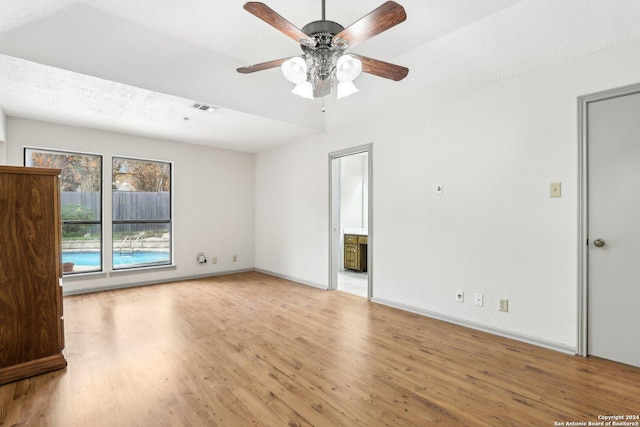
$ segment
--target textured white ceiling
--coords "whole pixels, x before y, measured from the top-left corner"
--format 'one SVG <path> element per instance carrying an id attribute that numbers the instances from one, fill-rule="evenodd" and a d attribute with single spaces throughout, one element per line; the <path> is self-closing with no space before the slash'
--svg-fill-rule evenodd
<path id="1" fill-rule="evenodd" d="M 0 20 L 0 31 L 12 29 L 41 18 L 70 5 L 83 4 L 139 25 L 177 38 L 192 44 L 250 64 L 270 59 L 280 51 L 282 57 L 297 54 L 299 50 L 294 42 L 256 18 L 243 9 L 244 0 L 219 1 L 205 0 L 136 0 L 128 1 L 92 0 L 3 0 L 3 16 Z M 368 42 L 370 50 L 384 57 L 392 57 L 468 25 L 519 2 L 519 0 L 410 0 L 400 1 L 408 15 L 408 20 L 399 27 L 389 31 L 396 33 L 392 41 Z M 270 7 L 299 28 L 312 21 L 321 19 L 321 0 L 273 0 L 264 2 Z M 384 0 L 362 0 L 355 2 L 326 0 L 326 19 L 338 22 L 346 27 L 382 4 Z"/>
<path id="2" fill-rule="evenodd" d="M 365 74 L 356 81 L 362 92 L 336 103 L 331 95 L 325 101 L 329 112 L 321 113 L 322 100 L 307 101 L 290 94 L 291 86 L 276 69 L 243 76 L 235 72 L 236 67 L 300 54 L 297 44 L 243 9 L 244 0 L 217 1 L 213 0 L 2 0 L 0 19 L 0 108 L 8 115 L 123 132 L 254 152 L 380 113 L 381 108 L 408 106 L 425 96 L 434 97 L 567 60 L 640 36 L 640 2 L 633 0 L 398 0 L 407 10 L 407 21 L 354 48 L 354 52 L 410 67 L 409 77 L 398 83 Z M 300 28 L 321 16 L 321 0 L 264 0 L 267 5 Z M 342 2 L 327 0 L 327 18 L 348 26 L 383 2 L 375 1 Z M 194 100 L 222 107 L 217 113 L 207 114 L 189 108 Z"/>
<path id="3" fill-rule="evenodd" d="M 213 112 L 205 112 L 194 108 L 191 100 L 118 83 L 7 56 L 0 54 L 0 74 L 4 83 L 0 86 L 0 103 L 7 115 L 114 131 L 243 151 L 257 151 L 282 142 L 280 138 L 283 134 L 293 138 L 299 138 L 314 132 L 306 128 L 258 116 L 223 108 Z"/>

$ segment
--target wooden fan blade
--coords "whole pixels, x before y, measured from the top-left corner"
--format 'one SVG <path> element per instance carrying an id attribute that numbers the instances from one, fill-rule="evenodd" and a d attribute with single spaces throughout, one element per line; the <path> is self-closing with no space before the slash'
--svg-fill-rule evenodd
<path id="1" fill-rule="evenodd" d="M 404 78 L 408 75 L 409 69 L 405 67 L 370 58 L 355 54 L 350 54 L 362 62 L 362 71 L 374 75 L 396 81 L 402 80 Z"/>
<path id="2" fill-rule="evenodd" d="M 247 2 L 243 8 L 257 17 L 294 40 L 299 43 L 303 40 L 308 40 L 314 47 L 317 43 L 303 32 L 263 3 L 257 2 Z"/>
<path id="3" fill-rule="evenodd" d="M 285 62 L 291 58 L 284 58 L 276 60 L 239 68 L 236 70 L 240 73 L 246 74 L 264 70 L 273 68 L 277 67 L 281 65 Z"/>
<path id="4" fill-rule="evenodd" d="M 336 44 L 339 39 L 347 40 L 349 48 L 353 47 L 370 38 L 406 20 L 406 13 L 403 7 L 393 1 L 388 1 L 339 33 L 333 39 L 332 44 Z"/>

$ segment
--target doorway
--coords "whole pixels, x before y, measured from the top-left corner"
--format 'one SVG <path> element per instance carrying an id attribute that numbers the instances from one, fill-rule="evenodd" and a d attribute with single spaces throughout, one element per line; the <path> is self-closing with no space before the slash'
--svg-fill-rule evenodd
<path id="1" fill-rule="evenodd" d="M 372 145 L 369 144 L 329 154 L 330 198 L 330 284 L 329 289 L 347 292 L 371 299 L 372 295 L 372 254 L 373 236 L 371 199 L 372 191 Z"/>
<path id="2" fill-rule="evenodd" d="M 640 334 L 636 331 L 637 307 L 640 302 L 640 239 L 640 224 L 637 219 L 640 212 L 640 192 L 638 188 L 640 175 L 640 84 L 580 98 L 581 162 L 581 267 L 579 351 L 582 356 L 591 355 L 631 365 L 640 367 Z"/>

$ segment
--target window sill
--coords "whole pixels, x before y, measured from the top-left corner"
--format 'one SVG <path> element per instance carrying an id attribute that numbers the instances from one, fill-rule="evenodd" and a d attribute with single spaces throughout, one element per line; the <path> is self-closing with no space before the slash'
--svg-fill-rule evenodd
<path id="1" fill-rule="evenodd" d="M 126 269 L 115 270 L 107 273 L 103 271 L 99 272 L 76 273 L 68 275 L 64 275 L 62 279 L 65 282 L 71 282 L 84 280 L 99 279 L 123 275 L 128 275 L 161 271 L 169 271 L 178 269 L 176 265 L 163 265 L 157 266 L 141 267 Z"/>
<path id="2" fill-rule="evenodd" d="M 77 280 L 98 279 L 107 277 L 107 273 L 103 271 L 95 271 L 97 272 L 76 273 L 68 275 L 64 275 L 62 279 L 64 283 L 65 282 L 72 282 Z"/>
<path id="3" fill-rule="evenodd" d="M 124 269 L 114 270 L 108 273 L 109 277 L 129 275 L 152 272 L 163 271 L 176 270 L 177 266 L 172 264 L 172 265 L 151 266 L 147 267 L 140 267 Z"/>

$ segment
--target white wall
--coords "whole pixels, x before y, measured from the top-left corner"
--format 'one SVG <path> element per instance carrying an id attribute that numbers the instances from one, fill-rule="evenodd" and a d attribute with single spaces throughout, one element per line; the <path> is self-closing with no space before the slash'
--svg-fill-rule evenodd
<path id="1" fill-rule="evenodd" d="M 23 148 L 27 146 L 102 154 L 104 163 L 104 188 L 111 189 L 111 157 L 116 155 L 169 161 L 173 161 L 174 181 L 173 191 L 174 203 L 174 242 L 175 270 L 143 271 L 71 278 L 65 279 L 65 292 L 161 281 L 254 268 L 254 155 L 174 142 L 60 125 L 9 117 L 7 132 L 8 149 L 7 160 L 10 165 L 23 165 Z M 109 230 L 111 217 L 111 194 L 107 191 L 104 195 L 103 210 L 105 230 Z M 195 259 L 198 252 L 203 252 L 209 257 L 218 256 L 218 264 L 198 264 Z M 109 233 L 105 233 L 105 247 L 110 247 Z M 238 255 L 237 263 L 232 261 L 232 255 Z M 105 254 L 106 261 L 111 255 Z"/>
<path id="2" fill-rule="evenodd" d="M 260 153 L 256 158 L 256 268 L 273 273 L 288 276 L 307 283 L 327 288 L 328 268 L 328 159 L 326 147 L 316 143 L 301 143 L 287 145 Z"/>
<path id="3" fill-rule="evenodd" d="M 373 142 L 373 189 L 374 233 L 373 274 L 374 300 L 465 323 L 568 351 L 575 350 L 577 341 L 578 175 L 577 100 L 579 96 L 640 81 L 640 41 L 631 41 L 581 58 L 436 99 L 425 93 L 422 103 L 411 108 L 386 111 L 386 115 L 260 153 L 256 160 L 256 268 L 324 287 L 328 286 L 328 152 Z M 549 198 L 549 182 L 562 182 L 563 198 Z M 509 298 L 509 313 L 498 312 L 499 298 Z M 473 293 L 484 293 L 484 307 L 473 306 Z M 455 303 L 454 294 L 457 289 L 465 291 L 465 303 Z M 435 185 L 443 183 L 444 195 L 435 195 Z"/>
<path id="4" fill-rule="evenodd" d="M 367 169 L 368 163 L 366 154 L 357 154 L 337 159 L 340 163 L 340 225 L 341 229 L 361 229 L 367 227 L 367 216 L 368 212 L 365 187 L 367 178 Z"/>
<path id="5" fill-rule="evenodd" d="M 6 164 L 6 117 L 2 109 L 0 109 L 0 165 Z"/>

